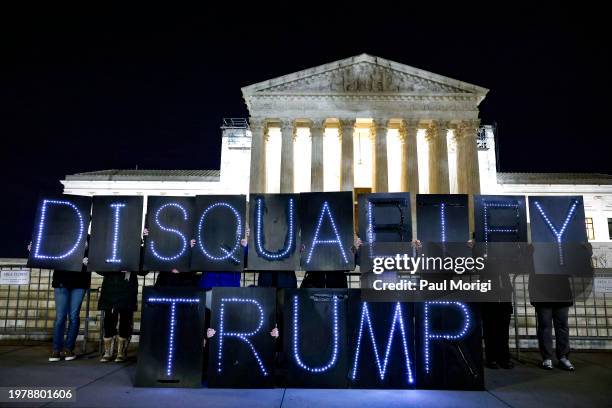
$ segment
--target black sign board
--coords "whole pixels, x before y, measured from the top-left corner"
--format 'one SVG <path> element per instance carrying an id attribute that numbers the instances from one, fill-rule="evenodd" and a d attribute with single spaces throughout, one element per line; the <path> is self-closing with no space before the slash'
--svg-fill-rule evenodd
<path id="1" fill-rule="evenodd" d="M 358 200 L 359 218 L 359 236 L 363 243 L 360 249 L 360 269 L 362 273 L 372 271 L 372 262 L 374 257 L 389 256 L 406 253 L 412 256 L 412 225 L 410 193 L 375 193 L 359 195 Z"/>
<path id="2" fill-rule="evenodd" d="M 140 249 L 142 229 L 143 203 L 143 196 L 93 196 L 92 222 L 90 244 L 88 255 L 88 271 L 140 271 Z"/>
<path id="3" fill-rule="evenodd" d="M 325 193 L 301 193 L 300 198 L 301 247 L 302 251 L 300 262 L 303 269 L 307 271 L 344 271 L 354 269 L 354 255 L 351 250 L 354 238 L 353 223 L 353 209 L 352 192 L 329 192 Z"/>
<path id="4" fill-rule="evenodd" d="M 412 241 L 410 193 L 373 193 L 359 195 L 358 199 L 359 223 L 359 236 L 364 243 L 375 242 L 408 242 Z"/>
<path id="5" fill-rule="evenodd" d="M 475 242 L 476 241 L 475 255 L 487 257 L 487 270 L 502 273 L 518 273 L 526 270 L 525 247 L 527 240 L 527 226 L 526 201 L 524 196 L 484 195 L 474 195 Z"/>
<path id="6" fill-rule="evenodd" d="M 244 267 L 244 249 L 240 242 L 244 235 L 245 225 L 246 199 L 245 195 L 209 195 L 209 196 L 196 196 L 197 217 L 194 223 L 194 237 L 197 243 L 193 249 L 191 264 L 191 271 L 242 271 Z"/>
<path id="7" fill-rule="evenodd" d="M 285 321 L 284 349 L 288 356 L 287 387 L 342 388 L 347 387 L 348 352 L 347 348 L 348 340 L 346 329 L 347 317 L 348 289 L 285 289 L 281 304 Z"/>
<path id="8" fill-rule="evenodd" d="M 421 241 L 423 246 L 422 253 L 428 257 L 464 257 L 471 256 L 471 251 L 466 242 L 470 239 L 469 228 L 468 195 L 462 194 L 418 194 L 416 199 L 417 211 L 417 238 Z M 425 272 L 434 272 L 435 270 L 422 271 Z"/>
<path id="9" fill-rule="evenodd" d="M 192 238 L 194 219 L 194 197 L 188 197 L 148 196 L 146 226 L 150 233 L 145 239 L 144 270 L 170 271 L 176 269 L 181 272 L 190 270 L 191 247 L 189 242 Z"/>
<path id="10" fill-rule="evenodd" d="M 250 226 L 248 268 L 252 270 L 294 270 L 299 269 L 299 253 L 297 243 L 299 236 L 299 194 L 251 194 L 249 201 Z"/>
<path id="11" fill-rule="evenodd" d="M 531 237 L 533 248 L 534 269 L 536 274 L 579 275 L 585 276 L 592 274 L 590 259 L 591 255 L 590 249 L 587 245 L 587 240 L 583 199 L 581 196 L 529 196 L 529 202 Z"/>
<path id="12" fill-rule="evenodd" d="M 211 327 L 217 332 L 210 340 L 210 348 L 208 374 L 208 382 L 210 387 L 272 387 L 274 374 L 274 354 L 275 344 L 278 340 L 269 335 L 276 324 L 276 290 L 272 288 L 213 288 L 212 293 L 211 314 Z"/>
<path id="13" fill-rule="evenodd" d="M 28 261 L 28 267 L 34 267 L 73 271 L 81 271 L 87 243 L 87 233 L 90 219 L 91 203 L 91 197 L 64 195 L 62 196 L 42 199 L 38 206 L 35 219 L 32 246 Z"/>
<path id="14" fill-rule="evenodd" d="M 476 305 L 458 302 L 438 301 L 415 303 L 415 335 L 417 355 L 417 380 L 418 388 L 439 389 L 484 390 L 484 376 L 482 358 L 482 347 L 480 318 Z"/>
<path id="15" fill-rule="evenodd" d="M 350 290 L 348 315 L 350 343 L 349 352 L 349 364 L 348 377 L 352 388 L 414 388 L 416 381 L 414 346 L 413 317 L 413 303 L 387 302 L 367 302 L 362 300 L 360 290 Z"/>
<path id="16" fill-rule="evenodd" d="M 205 291 L 189 288 L 163 288 L 145 287 L 142 296 L 142 309 L 138 359 L 135 381 L 135 386 L 142 387 L 201 387 L 202 381 L 203 350 L 205 305 Z"/>

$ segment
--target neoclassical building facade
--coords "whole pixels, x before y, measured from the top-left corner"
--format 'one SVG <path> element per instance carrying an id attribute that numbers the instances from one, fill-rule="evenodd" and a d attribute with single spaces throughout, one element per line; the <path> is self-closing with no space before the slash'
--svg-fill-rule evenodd
<path id="1" fill-rule="evenodd" d="M 612 230 L 612 176 L 597 174 L 565 174 L 501 173 L 497 171 L 494 127 L 480 124 L 478 106 L 487 95 L 487 89 L 384 59 L 364 54 L 244 87 L 242 91 L 249 113 L 249 119 L 227 119 L 222 126 L 221 168 L 217 170 L 102 170 L 69 175 L 62 181 L 65 193 L 83 195 L 173 195 L 275 193 L 318 191 L 353 191 L 357 194 L 364 192 L 410 191 L 414 193 L 438 193 L 549 195 L 583 195 L 590 239 L 609 252 Z"/>
<path id="2" fill-rule="evenodd" d="M 364 187 L 368 184 L 372 192 L 386 192 L 390 190 L 390 172 L 399 177 L 399 190 L 419 193 L 421 184 L 425 184 L 429 193 L 451 193 L 451 182 L 449 175 L 449 136 L 455 150 L 453 190 L 459 193 L 480 193 L 476 137 L 479 126 L 478 106 L 489 91 L 484 88 L 383 59 L 363 54 L 357 56 L 255 84 L 242 89 L 244 99 L 249 110 L 252 139 L 250 176 L 250 192 L 276 191 L 275 181 L 279 184 L 278 191 L 283 193 L 296 192 L 295 182 L 305 178 L 298 173 L 310 172 L 310 191 L 326 191 L 326 173 L 339 174 L 336 190 L 353 191 L 357 184 Z M 280 136 L 280 177 L 267 177 L 271 173 L 267 167 L 269 152 L 271 129 L 278 129 Z M 355 181 L 356 147 L 361 149 L 364 133 L 369 154 L 369 183 L 362 177 Z M 299 129 L 305 130 L 310 138 L 310 166 L 296 166 L 295 154 L 304 154 L 304 149 L 295 148 Z M 398 153 L 398 159 L 390 167 L 389 156 L 389 144 L 390 132 L 396 134 L 392 153 Z M 426 157 L 419 153 L 417 136 L 420 129 L 424 133 L 427 149 Z M 426 183 L 419 183 L 419 161 L 427 162 Z M 334 150 L 333 143 L 325 143 L 330 134 L 336 134 L 338 147 Z M 325 157 L 334 154 L 338 157 Z"/>

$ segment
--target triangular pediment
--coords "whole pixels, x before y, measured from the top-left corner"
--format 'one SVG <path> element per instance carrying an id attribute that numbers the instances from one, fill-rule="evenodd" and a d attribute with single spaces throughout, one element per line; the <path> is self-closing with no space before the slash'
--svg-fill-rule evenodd
<path id="1" fill-rule="evenodd" d="M 285 94 L 289 95 L 314 94 L 360 94 L 365 93 L 441 95 L 458 94 L 486 95 L 488 89 L 422 70 L 403 64 L 365 54 L 357 56 L 312 68 L 258 83 L 242 88 L 244 97 L 269 94 Z"/>

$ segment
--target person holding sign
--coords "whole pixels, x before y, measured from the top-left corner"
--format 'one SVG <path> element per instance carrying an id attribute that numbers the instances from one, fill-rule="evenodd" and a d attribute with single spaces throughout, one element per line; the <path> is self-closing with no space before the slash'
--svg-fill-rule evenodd
<path id="1" fill-rule="evenodd" d="M 302 281 L 300 288 L 347 288 L 348 286 L 346 271 L 342 270 L 337 271 L 307 271 L 303 280 Z M 355 263 L 359 264 L 359 254 L 358 249 L 363 243 L 359 237 L 355 235 L 353 245 L 350 250 L 355 258 Z M 304 251 L 304 246 L 302 246 L 301 251 Z"/>
<path id="2" fill-rule="evenodd" d="M 240 287 L 241 272 L 226 271 L 228 272 L 222 271 L 220 272 L 203 272 L 199 282 L 200 287 L 207 291 L 215 287 Z M 243 249 L 244 247 L 245 259 L 248 254 L 248 250 L 247 243 L 250 230 L 246 227 L 245 237 L 239 241 Z M 189 245 L 193 248 L 196 244 L 196 240 L 192 239 Z"/>
<path id="3" fill-rule="evenodd" d="M 157 287 L 193 287 L 197 286 L 199 277 L 197 272 L 179 272 L 178 269 L 174 268 L 169 272 L 160 271 L 154 284 Z M 149 234 L 149 230 L 145 227 L 143 231 L 144 240 Z M 192 239 L 190 243 L 192 248 L 195 244 L 195 240 Z"/>
<path id="4" fill-rule="evenodd" d="M 569 359 L 570 349 L 570 339 L 568 317 L 569 309 L 574 303 L 574 298 L 568 276 L 562 275 L 536 275 L 533 263 L 534 248 L 531 243 L 527 248 L 530 265 L 529 285 L 528 287 L 531 304 L 536 308 L 538 345 L 542 358 L 542 369 L 553 370 L 552 357 L 556 355 L 560 368 L 567 371 L 574 371 L 575 368 Z M 586 243 L 587 250 L 592 254 L 592 248 L 590 243 Z M 555 346 L 553 349 L 553 326 L 555 334 Z"/>
<path id="5" fill-rule="evenodd" d="M 53 363 L 59 361 L 63 358 L 66 361 L 75 360 L 77 356 L 74 351 L 80 325 L 80 311 L 83 299 L 86 292 L 90 287 L 91 277 L 91 273 L 87 271 L 87 266 L 88 260 L 87 255 L 83 259 L 82 270 L 78 272 L 59 270 L 53 270 L 52 285 L 54 289 L 55 309 L 56 315 L 53 328 L 53 340 L 52 353 L 48 360 Z M 32 241 L 27 248 L 29 253 L 32 248 Z M 66 327 L 66 320 L 68 320 L 68 329 L 65 339 Z"/>
<path id="6" fill-rule="evenodd" d="M 127 357 L 127 350 L 132 333 L 133 327 L 133 315 L 137 308 L 138 283 L 137 272 L 121 271 L 119 272 L 97 272 L 104 276 L 98 306 L 98 310 L 104 311 L 104 353 L 99 362 L 107 362 L 112 360 L 116 343 L 117 354 L 114 361 L 119 363 L 125 361 Z M 119 323 L 119 329 L 117 332 L 117 323 Z M 117 338 L 114 337 L 118 334 Z"/>

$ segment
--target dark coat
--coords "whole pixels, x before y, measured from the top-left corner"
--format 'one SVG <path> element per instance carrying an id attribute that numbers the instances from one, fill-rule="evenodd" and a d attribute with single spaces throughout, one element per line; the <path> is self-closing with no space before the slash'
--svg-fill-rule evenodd
<path id="1" fill-rule="evenodd" d="M 101 289 L 101 293 L 98 303 L 98 310 L 137 311 L 138 281 L 138 274 L 134 272 L 130 273 L 129 279 L 125 279 L 127 274 L 123 272 L 98 272 L 104 277 Z"/>
<path id="2" fill-rule="evenodd" d="M 568 276 L 558 275 L 541 275 L 531 274 L 529 277 L 529 287 L 530 302 L 533 306 L 540 307 L 567 307 L 573 305 L 573 295 Z"/>
<path id="3" fill-rule="evenodd" d="M 55 288 L 80 289 L 89 289 L 91 280 L 91 273 L 86 271 L 86 267 L 84 266 L 81 272 L 68 271 L 60 270 L 54 270 L 52 280 L 52 287 Z"/>

